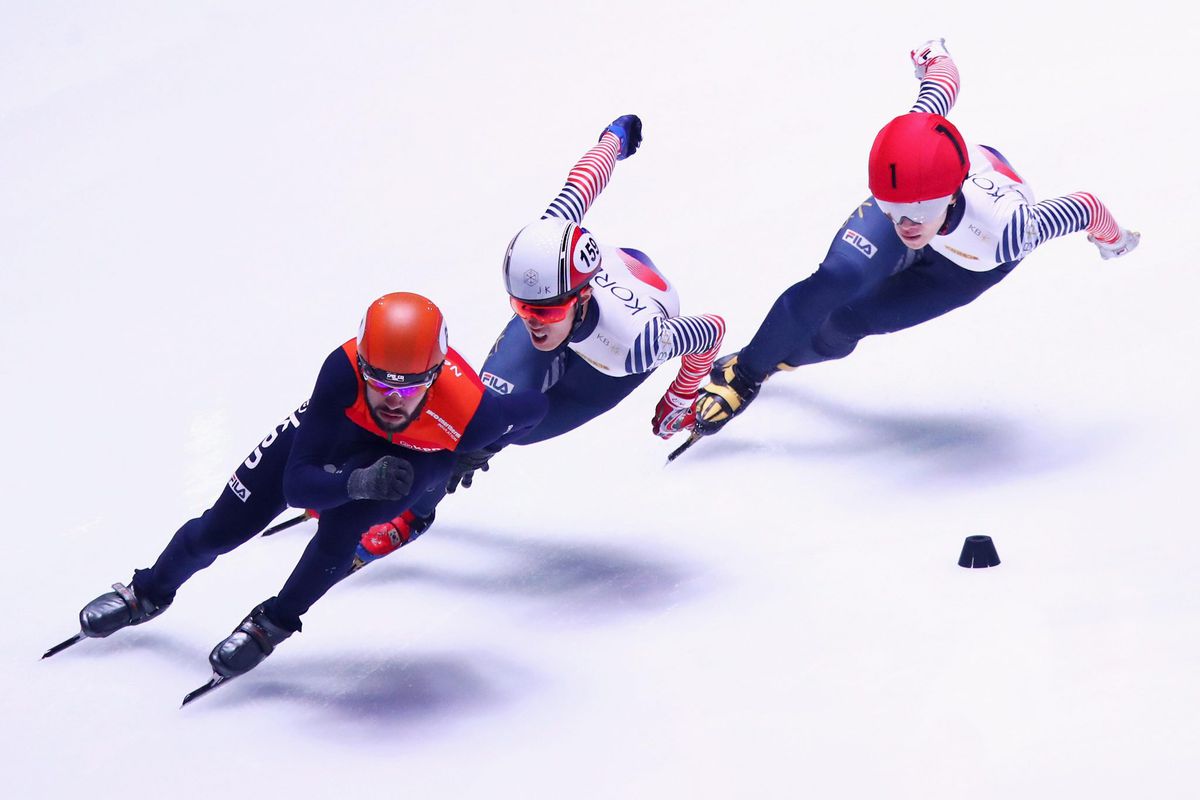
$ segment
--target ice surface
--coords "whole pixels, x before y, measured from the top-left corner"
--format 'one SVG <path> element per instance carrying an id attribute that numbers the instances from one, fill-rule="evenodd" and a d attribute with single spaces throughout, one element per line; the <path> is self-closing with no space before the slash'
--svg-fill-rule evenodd
<path id="1" fill-rule="evenodd" d="M 1200 646 L 1196 569 L 1197 331 L 1190 25 L 1145 3 L 1112 8 L 1038 3 L 787 7 L 783 3 L 8 3 L 0 13 L 0 270 L 3 277 L 4 629 L 1 761 L 11 797 L 1056 798 L 1194 797 Z M 554 196 L 569 168 L 613 117 L 634 111 L 645 119 L 645 147 L 622 164 L 587 220 L 600 241 L 646 250 L 680 288 L 685 313 L 721 312 L 729 322 L 728 350 L 744 344 L 779 291 L 813 269 L 845 215 L 865 196 L 865 157 L 875 131 L 915 96 L 907 49 L 943 35 L 964 76 L 955 120 L 969 139 L 998 146 L 1043 197 L 1090 189 L 1144 239 L 1132 257 L 1105 263 L 1081 235 L 1051 243 L 975 304 L 915 330 L 865 342 L 851 358 L 774 378 L 750 413 L 664 470 L 669 445 L 650 436 L 648 421 L 672 370 L 662 370 L 610 415 L 554 442 L 506 451 L 472 489 L 444 504 L 432 533 L 330 593 L 260 669 L 180 712 L 179 699 L 207 678 L 206 653 L 256 603 L 279 590 L 312 527 L 251 543 L 194 578 L 162 620 L 37 661 L 43 650 L 74 632 L 79 606 L 154 558 L 179 523 L 210 504 L 234 465 L 307 394 L 324 355 L 352 334 L 367 302 L 388 290 L 423 291 L 443 306 L 453 342 L 477 367 L 508 316 L 498 269 L 505 243 Z M 991 534 L 1004 564 L 993 571 L 955 566 L 964 536 Z"/>

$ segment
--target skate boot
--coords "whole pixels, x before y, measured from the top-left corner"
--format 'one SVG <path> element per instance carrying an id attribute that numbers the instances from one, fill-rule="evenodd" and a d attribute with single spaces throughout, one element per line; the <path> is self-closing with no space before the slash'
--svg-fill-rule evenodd
<path id="1" fill-rule="evenodd" d="M 129 587 L 119 583 L 113 584 L 113 591 L 103 594 L 89 603 L 81 610 L 79 615 L 81 632 L 84 636 L 91 638 L 104 638 L 125 627 L 143 623 L 157 616 L 169 607 L 170 603 L 156 604 L 148 598 L 139 596 L 132 587 L 132 579 Z"/>
<path id="2" fill-rule="evenodd" d="M 431 512 L 428 517 L 417 517 L 409 509 L 389 522 L 373 526 L 362 536 L 349 572 L 356 572 L 364 566 L 391 553 L 409 543 L 426 531 L 434 523 L 435 513 Z"/>
<path id="3" fill-rule="evenodd" d="M 738 367 L 738 353 L 719 358 L 714 364 L 709 383 L 700 389 L 695 405 L 696 420 L 694 430 L 699 436 L 706 436 L 717 432 L 734 417 L 740 414 L 757 395 L 761 387 L 761 382 L 748 379 Z"/>
<path id="4" fill-rule="evenodd" d="M 228 637 L 216 646 L 210 654 L 209 660 L 215 674 L 225 679 L 239 676 L 251 670 L 272 653 L 277 645 L 291 636 L 294 632 L 275 623 L 265 613 L 265 602 L 256 606 Z"/>

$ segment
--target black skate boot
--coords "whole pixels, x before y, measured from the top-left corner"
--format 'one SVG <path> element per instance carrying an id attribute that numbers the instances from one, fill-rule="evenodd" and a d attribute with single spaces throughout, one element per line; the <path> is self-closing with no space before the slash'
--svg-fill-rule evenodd
<path id="1" fill-rule="evenodd" d="M 275 623 L 266 614 L 264 602 L 253 609 L 228 637 L 216 646 L 210 654 L 209 660 L 215 674 L 225 679 L 239 676 L 251 670 L 271 654 L 277 645 L 291 636 L 294 632 Z"/>
<path id="2" fill-rule="evenodd" d="M 137 593 L 133 587 L 137 577 L 144 570 L 137 570 L 129 587 L 119 583 L 113 585 L 113 591 L 103 594 L 86 605 L 79 613 L 80 632 L 45 651 L 42 658 L 48 658 L 88 638 L 104 638 L 125 627 L 140 624 L 156 617 L 169 607 L 171 600 L 159 603 Z"/>
<path id="3" fill-rule="evenodd" d="M 157 604 L 148 598 L 137 594 L 133 588 L 133 580 L 129 587 L 119 583 L 113 585 L 113 591 L 103 594 L 86 605 L 79 613 L 81 633 L 88 638 L 104 638 L 127 626 L 141 624 L 157 616 L 169 607 L 170 603 Z"/>
<path id="4" fill-rule="evenodd" d="M 291 636 L 295 631 L 282 627 L 269 618 L 265 610 L 268 600 L 254 608 L 229 636 L 217 645 L 210 654 L 209 659 L 213 674 L 209 681 L 186 695 L 182 701 L 185 706 L 227 682 L 251 670 L 271 654 L 278 644 Z"/>
<path id="5" fill-rule="evenodd" d="M 706 436 L 717 432 L 733 418 L 741 413 L 757 395 L 761 387 L 761 381 L 755 381 L 745 376 L 738 366 L 738 353 L 719 358 L 714 364 L 710 377 L 710 382 L 700 389 L 695 406 L 696 413 L 695 434 Z"/>

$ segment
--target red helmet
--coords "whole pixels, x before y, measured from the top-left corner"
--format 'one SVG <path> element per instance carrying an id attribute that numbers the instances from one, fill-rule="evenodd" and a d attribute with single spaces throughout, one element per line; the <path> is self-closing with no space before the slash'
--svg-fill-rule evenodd
<path id="1" fill-rule="evenodd" d="M 447 351 L 447 330 L 442 313 L 432 301 L 418 294 L 398 292 L 382 296 L 370 305 L 361 322 L 357 342 L 358 360 L 364 375 L 386 383 L 401 386 L 431 382 L 439 372 Z"/>
<path id="2" fill-rule="evenodd" d="M 878 200 L 890 203 L 906 204 L 952 197 L 960 188 L 968 173 L 969 157 L 965 141 L 957 129 L 948 119 L 936 114 L 913 112 L 898 116 L 882 128 L 876 136 L 869 157 L 869 185 L 872 195 Z"/>

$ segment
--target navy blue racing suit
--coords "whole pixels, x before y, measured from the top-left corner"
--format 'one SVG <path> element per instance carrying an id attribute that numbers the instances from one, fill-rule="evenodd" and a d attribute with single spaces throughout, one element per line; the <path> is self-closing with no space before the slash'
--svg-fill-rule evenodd
<path id="1" fill-rule="evenodd" d="M 759 382 L 778 369 L 841 358 L 850 354 L 863 337 L 907 329 L 971 302 L 1010 273 L 1020 260 L 1005 262 L 990 270 L 977 272 L 960 267 L 928 246 L 914 251 L 905 246 L 895 232 L 892 222 L 868 199 L 842 226 L 816 272 L 785 290 L 772 307 L 749 344 L 740 351 L 738 366 L 746 377 Z M 944 230 L 952 231 L 961 219 L 963 204 L 952 206 Z"/>
<path id="2" fill-rule="evenodd" d="M 387 438 L 351 418 L 350 410 L 362 401 L 361 378 L 342 347 L 325 359 L 310 400 L 293 412 L 239 465 L 212 507 L 180 527 L 151 568 L 135 572 L 134 591 L 160 605 L 171 601 L 179 587 L 200 570 L 258 534 L 288 506 L 320 511 L 318 529 L 278 595 L 267 602 L 267 616 L 290 630 L 300 630 L 300 617 L 335 583 L 347 574 L 363 529 L 393 518 L 423 499 L 428 491 L 442 491 L 452 469 L 455 450 L 466 452 L 492 445 L 499 446 L 533 428 L 546 412 L 546 399 L 537 391 L 501 396 L 485 391 L 470 367 L 456 359 L 453 370 L 444 367 L 419 418 L 434 416 L 441 431 L 448 425 L 440 398 L 478 392 L 478 404 L 467 418 L 468 423 L 447 448 L 411 443 L 405 432 Z M 372 464 L 386 454 L 409 460 L 415 475 L 410 494 L 394 501 L 352 500 L 346 487 L 352 470 Z M 446 366 L 458 356 L 451 351 Z"/>

